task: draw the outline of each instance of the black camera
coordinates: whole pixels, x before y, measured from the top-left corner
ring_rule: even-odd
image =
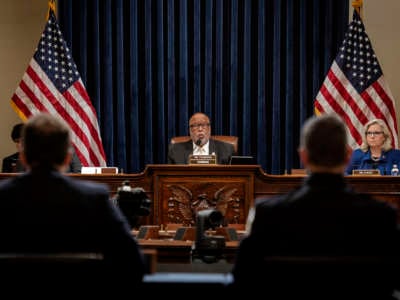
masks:
[[[121,187],[118,188],[116,197],[114,199],[115,204],[118,206],[127,219],[132,229],[133,228],[139,226],[139,218],[142,216],[148,216],[151,211],[151,205],[152,201],[148,198],[143,188],[139,187],[131,188],[129,181],[124,181]]]
[[[211,236],[206,234],[207,230],[213,230],[222,225],[224,218],[221,212],[217,210],[213,209],[205,209],[197,212],[196,221],[196,239],[194,249],[193,256],[199,258],[203,261],[207,263],[212,263],[218,261],[223,255],[223,251],[225,247],[225,237],[223,236],[215,235]]]

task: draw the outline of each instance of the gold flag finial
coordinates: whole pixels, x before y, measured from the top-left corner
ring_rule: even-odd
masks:
[[[361,10],[363,5],[363,0],[353,0],[352,3],[353,8],[355,9],[360,16],[361,20],[362,18]]]
[[[56,11],[56,5],[55,0],[49,0],[48,3],[48,11],[46,19],[47,21],[49,18],[51,9],[54,13],[55,15]]]

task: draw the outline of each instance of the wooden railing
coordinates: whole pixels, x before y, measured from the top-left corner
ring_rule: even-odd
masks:
[[[164,227],[171,223],[177,223],[190,226],[195,224],[194,218],[196,211],[206,208],[216,208],[222,211],[228,224],[245,224],[249,208],[254,204],[254,200],[259,197],[269,197],[288,192],[301,184],[304,179],[305,174],[293,175],[270,175],[264,172],[259,165],[148,165],[142,173],[128,174],[96,174],[92,175],[80,174],[74,174],[68,175],[79,179],[105,183],[110,187],[110,197],[115,197],[118,187],[128,179],[132,187],[142,187],[152,201],[152,208],[149,216],[142,219],[142,224],[160,225]],[[400,206],[400,177],[382,176],[346,176],[346,182],[357,191],[368,193],[380,200],[389,202],[396,206]],[[17,174],[1,173],[0,180]]]

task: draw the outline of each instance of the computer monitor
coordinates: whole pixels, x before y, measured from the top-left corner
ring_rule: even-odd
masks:
[[[230,161],[230,165],[250,165],[255,164],[253,156],[231,156]]]

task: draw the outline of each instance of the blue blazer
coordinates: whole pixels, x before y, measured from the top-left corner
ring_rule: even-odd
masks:
[[[381,175],[390,175],[393,164],[400,164],[400,150],[396,149],[392,149],[386,152],[382,152],[381,158],[377,161],[373,161],[371,157],[371,153],[369,149],[366,153],[360,149],[357,149],[353,151],[351,159],[346,169],[345,174],[348,175],[352,175],[352,170],[363,169],[378,169]]]

